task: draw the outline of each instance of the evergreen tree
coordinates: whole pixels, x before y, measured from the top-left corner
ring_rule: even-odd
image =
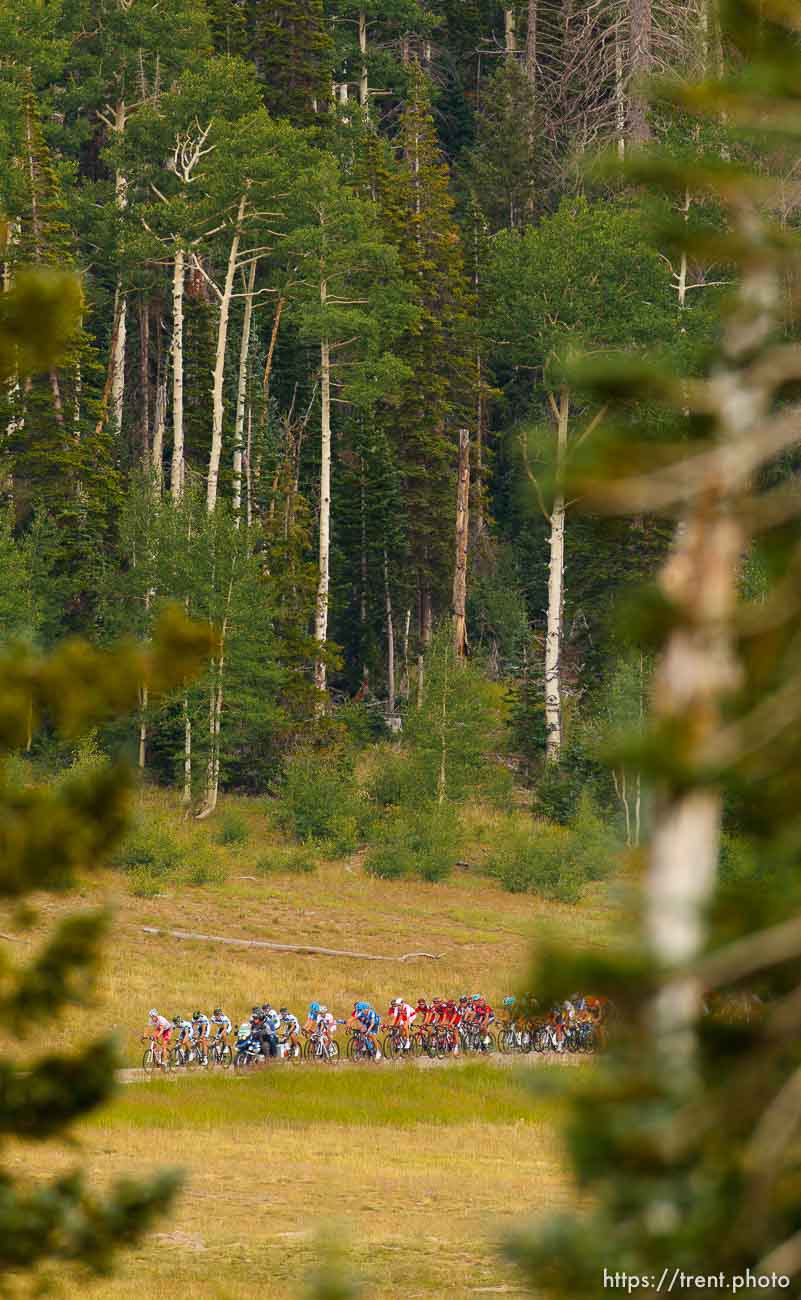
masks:
[[[311,125],[325,112],[331,100],[333,47],[325,22],[322,0],[247,0],[247,26],[249,50],[258,70],[263,89],[265,104],[273,115],[287,118],[297,126]]]
[[[398,345],[411,376],[396,403],[382,415],[399,466],[411,559],[416,577],[418,631],[425,641],[432,633],[435,605],[442,609],[450,581],[458,428],[471,422],[476,386],[470,303],[447,169],[438,146],[425,80],[419,72],[414,79],[414,94],[403,115],[396,143],[402,159],[396,167],[379,154],[375,184],[385,229],[398,248],[406,286],[418,315]]]

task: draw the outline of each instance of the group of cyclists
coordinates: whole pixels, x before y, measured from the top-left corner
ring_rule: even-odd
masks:
[[[231,1018],[218,1006],[210,1016],[198,1010],[189,1019],[179,1015],[169,1018],[151,1008],[148,1025],[151,1059],[163,1068],[189,1060],[206,1066],[214,1059],[230,1062],[233,1053],[268,1059],[283,1056],[299,1057],[304,1054],[304,1040],[316,1043],[323,1055],[330,1057],[339,1026],[360,1043],[363,1055],[382,1060],[381,1031],[387,1034],[394,1055],[412,1051],[414,1039],[431,1038],[445,1043],[449,1052],[457,1056],[466,1041],[481,1050],[496,1046],[490,1028],[496,1021],[495,1011],[482,994],[455,998],[419,998],[414,1004],[401,997],[393,998],[383,1018],[368,1000],[356,1000],[348,1017],[339,1020],[325,1005],[315,1000],[310,1003],[304,1022],[286,1007],[275,1008],[268,1002],[253,1007],[249,1016],[239,1024],[235,1037]],[[515,1042],[535,1026],[546,1027],[553,1050],[563,1051],[573,1025],[591,1024],[600,1038],[609,1007],[604,998],[575,994],[542,1013],[535,998],[506,996],[498,1021],[499,1041]]]

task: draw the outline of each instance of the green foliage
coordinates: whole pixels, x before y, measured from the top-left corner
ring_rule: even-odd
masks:
[[[344,751],[337,753],[322,753],[312,750],[303,750],[294,755],[286,764],[280,790],[269,811],[277,825],[302,842],[328,842],[336,852],[347,852],[357,847],[364,812],[354,774],[352,758]]]
[[[215,832],[214,839],[218,844],[234,847],[244,845],[248,841],[250,834],[249,826],[245,818],[236,811],[226,811],[222,816],[219,827]]]
[[[140,822],[124,838],[109,859],[110,865],[127,873],[138,873],[139,879],[145,873],[152,879],[157,880],[174,875],[185,866],[185,850],[163,825]]]
[[[276,846],[267,853],[260,856],[255,865],[255,870],[261,875],[284,874],[302,875],[315,873],[316,863],[310,847]]]
[[[408,709],[404,725],[404,738],[412,750],[423,799],[443,797],[455,801],[478,797],[493,768],[488,756],[500,743],[500,710],[502,694],[472,662],[460,663],[455,660],[450,629],[446,624],[436,633],[424,663],[424,687],[422,707]]]
[[[428,803],[419,804],[416,808],[402,808],[388,814],[375,826],[364,869],[370,874],[385,879],[416,877],[433,883],[448,877],[458,857],[459,835],[457,816],[451,806]]]

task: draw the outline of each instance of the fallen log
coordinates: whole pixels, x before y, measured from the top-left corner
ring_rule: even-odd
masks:
[[[424,952],[416,952],[404,954],[397,957],[345,950],[336,950],[328,948],[308,945],[285,944],[261,940],[234,938],[174,930],[167,930],[154,927],[142,927],[142,932],[151,935],[168,937],[183,940],[220,943],[230,946],[267,949],[274,951],[306,955],[321,955],[373,961],[404,962],[416,959],[439,960],[445,954],[432,954]]]

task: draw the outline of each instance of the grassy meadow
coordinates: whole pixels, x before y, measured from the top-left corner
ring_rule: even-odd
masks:
[[[88,1300],[173,1296],[177,1287],[193,1297],[290,1296],[303,1294],[303,1278],[320,1254],[320,1224],[351,1242],[354,1266],[376,1298],[523,1293],[513,1268],[497,1254],[499,1237],[526,1209],[554,1208],[573,1196],[560,1155],[558,1115],[520,1082],[552,1064],[522,1071],[466,1062],[434,1069],[284,1066],[246,1078],[197,1076],[123,1084],[113,1102],[78,1127],[79,1158],[99,1185],[167,1165],[182,1166],[188,1179],[176,1209],[123,1264],[116,1278],[80,1286]],[[139,808],[139,821],[166,826],[181,845],[187,869],[165,878],[159,890],[142,897],[130,875],[110,869],[82,883],[78,895],[40,898],[34,927],[21,930],[10,913],[1,921],[9,952],[28,960],[57,917],[81,907],[108,907],[112,918],[92,1005],[67,1011],[59,1043],[73,1046],[114,1027],[126,1065],[139,1064],[147,1010],[154,1005],[168,1015],[221,1004],[236,1021],[258,1000],[288,1005],[300,1013],[315,996],[343,1017],[356,996],[368,996],[382,1011],[392,996],[480,991],[496,1002],[519,985],[543,924],[585,945],[606,945],[613,937],[619,909],[612,885],[592,884],[576,906],[505,892],[498,883],[464,866],[442,882],[380,880],[364,874],[359,853],[336,860],[313,851],[312,871],[280,870],[288,845],[269,823],[263,800],[226,800],[247,832],[234,843],[220,843],[220,822],[185,823],[173,798],[149,792]],[[143,934],[144,926],[356,950],[389,956],[424,951],[442,956],[402,963],[279,953]],[[497,813],[474,806],[463,813],[463,858],[478,865]],[[72,1166],[75,1150],[37,1152],[28,1145],[10,1159],[34,1175]],[[194,860],[214,865],[204,884],[191,883]]]

